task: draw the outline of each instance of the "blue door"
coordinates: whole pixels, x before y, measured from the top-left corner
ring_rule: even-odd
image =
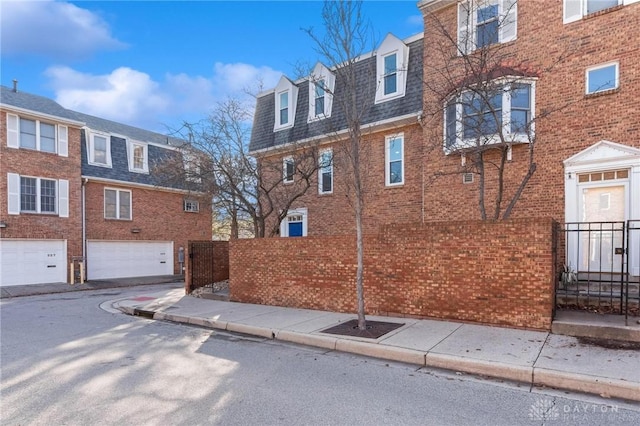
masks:
[[[289,226],[288,233],[289,237],[299,237],[303,236],[303,233],[302,222],[289,222],[288,225]]]

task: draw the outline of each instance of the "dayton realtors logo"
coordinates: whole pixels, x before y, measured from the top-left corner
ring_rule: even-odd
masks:
[[[597,416],[602,416],[604,420],[620,420],[625,416],[619,412],[619,407],[615,405],[603,405],[579,402],[560,404],[556,404],[555,399],[541,398],[535,401],[530,407],[528,415],[531,420],[538,421],[554,421],[556,420],[578,422],[587,422]]]

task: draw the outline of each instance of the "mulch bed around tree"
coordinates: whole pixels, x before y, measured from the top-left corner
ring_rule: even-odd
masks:
[[[358,327],[358,321],[354,319],[329,328],[321,331],[324,333],[348,336],[366,338],[376,339],[404,325],[404,323],[398,323],[374,321],[366,321],[366,329],[361,331]]]

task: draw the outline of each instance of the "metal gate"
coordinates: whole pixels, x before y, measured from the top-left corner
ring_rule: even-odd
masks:
[[[214,241],[189,241],[189,263],[188,268],[190,279],[189,293],[195,289],[213,284],[215,271],[214,258]]]
[[[640,284],[640,220],[630,220],[618,222],[575,222],[559,224],[555,235],[557,282],[555,291],[556,297],[556,307],[562,309],[577,309],[603,313],[614,313],[627,315],[637,315],[640,302],[639,288]]]

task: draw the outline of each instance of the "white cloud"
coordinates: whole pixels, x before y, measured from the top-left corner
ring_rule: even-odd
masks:
[[[1,1],[0,27],[1,45],[3,55],[39,55],[56,58],[82,58],[98,50],[107,49],[119,49],[127,46],[113,37],[109,25],[98,15],[69,3],[48,1]]]
[[[273,88],[282,74],[268,67],[256,67],[252,65],[240,63],[229,64],[217,63],[213,65],[213,74],[208,77],[179,74],[167,74],[162,81],[154,81],[149,74],[126,67],[117,68],[108,74],[96,75],[81,72],[66,66],[52,66],[45,72],[56,95],[56,101],[67,108],[88,114],[157,131],[163,131],[167,127],[178,127],[183,121],[196,121],[206,117],[218,101],[222,101],[230,97],[245,101],[253,107],[253,98],[246,91],[256,91],[261,81],[264,88]]]

